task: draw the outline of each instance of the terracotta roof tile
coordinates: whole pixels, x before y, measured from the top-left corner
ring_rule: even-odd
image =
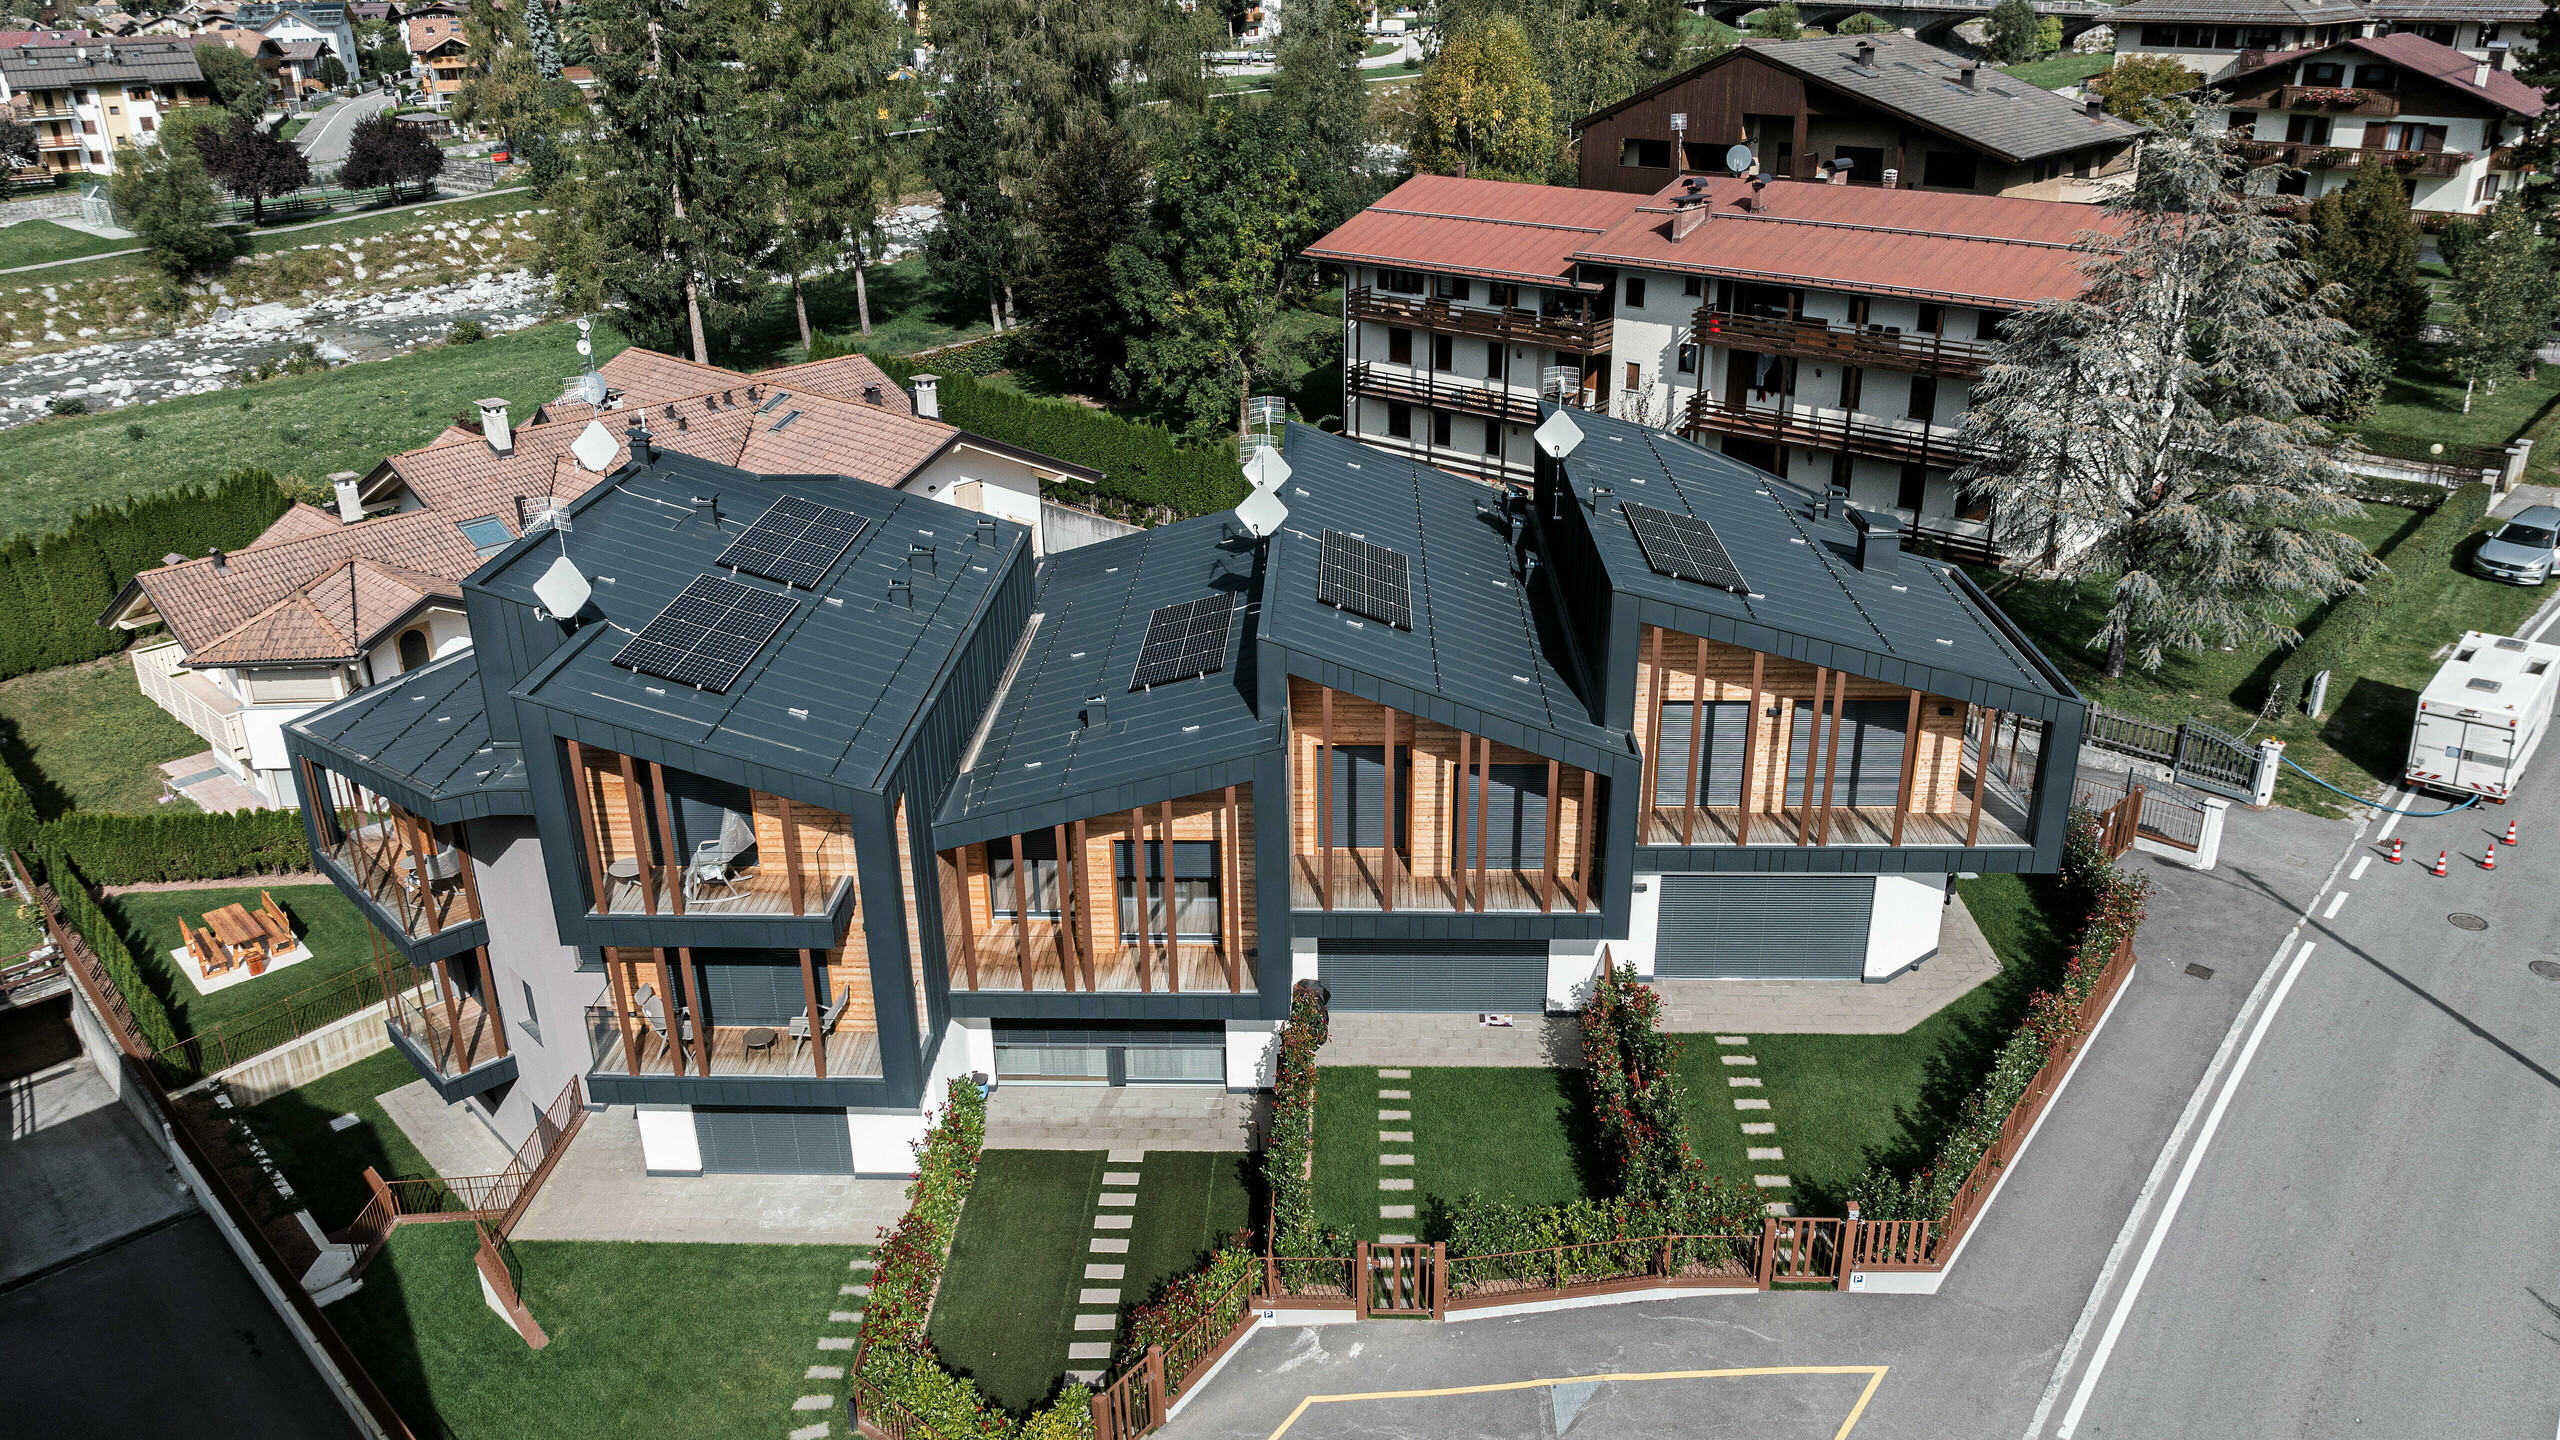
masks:
[[[287,540],[301,539],[330,532],[340,527],[342,522],[336,515],[304,502],[296,501],[265,531],[252,542],[249,548]]]
[[[299,539],[277,541],[227,555],[220,574],[210,556],[139,573],[135,578],[154,609],[195,659],[247,622],[359,556],[421,574],[459,577],[478,567],[479,555],[446,515],[428,509],[381,516]]]
[[[1623,220],[1645,197],[1628,193],[1421,174],[1407,181],[1303,252],[1307,257],[1344,263],[1382,264],[1551,285],[1565,284],[1575,250]]]
[[[912,415],[912,400],[868,355],[850,354],[829,359],[773,368],[758,373],[754,378],[761,383],[776,385],[800,393],[820,393],[853,403],[868,403],[865,387],[878,387],[882,407]]]
[[[336,627],[310,598],[296,594],[276,603],[200,649],[191,647],[187,665],[197,668],[294,661],[345,662],[359,653],[352,639]]]

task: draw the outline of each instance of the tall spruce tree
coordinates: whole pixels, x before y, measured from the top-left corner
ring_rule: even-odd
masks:
[[[1992,505],[1998,545],[2022,567],[2068,582],[2106,576],[2111,596],[2089,643],[2105,651],[2105,674],[2119,677],[2129,661],[2154,670],[2168,652],[2263,638],[2298,639],[2291,620],[2307,601],[2346,590],[2375,563],[2358,542],[2334,527],[2359,509],[2341,490],[2332,435],[2303,412],[2329,399],[2354,359],[2353,337],[2301,250],[2303,228],[2272,213],[2273,198],[2248,194],[2244,169],[2191,114],[2167,114],[2143,150],[2131,186],[2105,207],[2111,238],[2083,262],[2088,285],[2078,296],[2041,302],[2012,317],[1974,400],[1969,425],[1994,454],[1958,475],[1968,493]]]
[[[540,76],[546,80],[559,79],[562,67],[559,42],[549,9],[542,0],[524,0],[524,20],[528,45]]]
[[[2453,268],[2453,291],[2457,312],[2448,359],[2455,374],[2469,385],[2484,385],[2492,394],[2500,382],[2519,376],[2534,378],[2537,352],[2551,334],[2555,305],[2560,302],[2560,276],[2553,271],[2551,249],[2540,236],[2525,194],[2512,191],[2480,220],[2478,237]]]
[[[984,294],[995,330],[1004,330],[1007,292],[1022,266],[1016,207],[1004,190],[999,165],[1005,127],[1003,108],[991,77],[955,80],[942,94],[939,128],[925,160],[926,178],[942,195],[941,219],[927,240],[926,259],[939,280],[960,294]]]
[[[1127,282],[1144,262],[1147,239],[1148,174],[1144,158],[1123,130],[1091,116],[1049,156],[1025,198],[1034,256],[1020,296],[1029,323],[1016,344],[1065,382],[1097,394],[1108,389],[1127,359],[1127,344],[1139,321],[1126,304]]]
[[[877,99],[896,63],[897,37],[893,18],[876,0],[779,0],[746,44],[748,91],[765,144],[769,176],[778,204],[777,243],[771,262],[790,276],[795,314],[804,348],[813,338],[802,281],[812,271],[835,268],[852,249],[862,330],[868,334],[867,283],[860,262],[860,243],[874,227],[891,162]]]
[[[2425,316],[2430,297],[2418,276],[2420,236],[2405,185],[2391,165],[2359,164],[2348,187],[2321,196],[2310,205],[2306,218],[2314,233],[2309,252],[2323,282],[2343,286],[2347,296],[2339,315],[2383,356],[2415,336]]]

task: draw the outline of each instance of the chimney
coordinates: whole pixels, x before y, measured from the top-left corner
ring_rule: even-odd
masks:
[[[2507,42],[2498,42],[2486,47],[2491,68],[2500,71],[2506,71],[2510,69],[2512,57],[2512,48]]]
[[[1084,718],[1086,728],[1103,728],[1108,722],[1107,705],[1107,697],[1097,696],[1085,701]]]
[[[334,472],[328,477],[333,485],[339,515],[343,523],[351,524],[363,519],[363,514],[358,487],[359,475],[353,471]]]
[[[229,573],[225,552],[219,547],[213,547],[210,551],[213,572],[217,575],[225,575]]]
[[[1970,61],[1961,65],[1958,70],[1958,80],[1962,87],[1970,91],[1977,88],[1978,67]]]
[[[2087,118],[2094,120],[2104,119],[2105,113],[2105,97],[2093,95],[2086,97],[2084,107]]]
[[[1891,574],[1897,570],[1899,539],[1901,527],[1896,517],[1872,515],[1864,510],[1850,509],[1849,517],[1857,533],[1856,561],[1860,570],[1870,573]]]
[[[917,374],[912,377],[910,383],[914,412],[917,416],[930,419],[940,419],[937,390],[939,376],[931,374]]]
[[[1874,69],[1875,47],[1872,41],[1862,39],[1856,46],[1856,63],[1860,68]]]
[[[1467,174],[1467,162],[1461,159],[1457,164],[1455,175],[1456,178],[1466,178]]]
[[[1687,198],[1675,203],[1675,214],[1671,238],[1676,242],[1684,239],[1712,218],[1713,208],[1711,198],[1700,196],[1693,199]]]
[[[512,438],[508,414],[508,402],[503,396],[478,400],[483,434],[493,452],[502,456],[512,454]]]

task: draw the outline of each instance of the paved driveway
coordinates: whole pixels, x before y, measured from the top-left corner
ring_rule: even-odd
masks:
[[[295,142],[314,167],[342,163],[347,156],[355,128],[362,122],[392,105],[393,97],[389,92],[377,90],[336,104],[314,116],[297,136]]]

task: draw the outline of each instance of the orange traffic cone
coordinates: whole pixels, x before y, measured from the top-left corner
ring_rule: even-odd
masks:
[[[2516,845],[2518,838],[2517,823],[2511,819],[2508,829],[2501,843],[2511,846]]]
[[[2405,841],[2396,837],[2392,842],[2392,847],[2387,859],[2387,863],[2398,864],[2403,862],[2403,848]]]
[[[2440,850],[2439,858],[2433,867],[2432,873],[2440,877],[2449,875],[2448,862],[2448,852]]]
[[[2496,846],[2485,847],[2481,863],[2481,869],[2493,871],[2496,867],[2495,852]]]

